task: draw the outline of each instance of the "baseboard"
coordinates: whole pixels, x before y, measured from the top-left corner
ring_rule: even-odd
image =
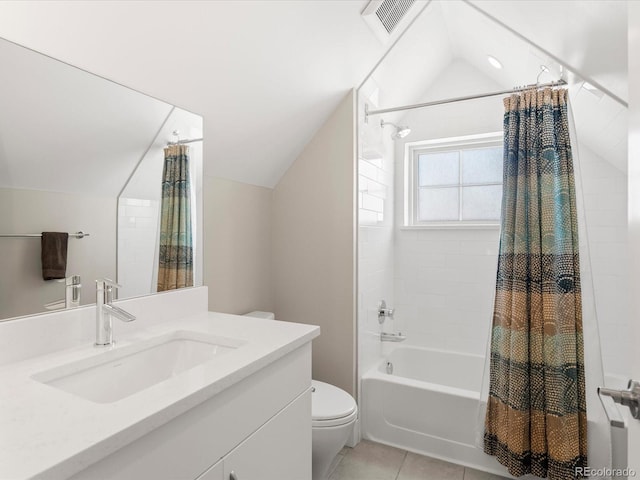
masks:
[[[354,424],[354,427],[351,434],[347,440],[346,445],[347,446],[352,448],[356,446],[360,442],[361,438],[361,427],[360,429],[361,423],[359,416]]]

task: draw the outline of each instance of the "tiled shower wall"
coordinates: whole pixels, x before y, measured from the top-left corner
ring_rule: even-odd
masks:
[[[406,331],[408,338],[406,343],[481,355],[485,353],[491,321],[499,239],[499,229],[417,230],[404,230],[400,228],[397,234],[395,252],[395,296],[398,328]],[[605,373],[625,376],[630,355],[627,280],[627,247],[626,226],[627,198],[626,175],[582,145],[579,150],[579,159],[581,168],[587,231],[604,369]],[[585,309],[590,308],[592,304],[585,287],[583,302]],[[589,281],[589,276],[584,276],[582,282]]]
[[[595,302],[599,328],[604,368],[605,373],[624,376],[629,375],[628,368],[631,356],[629,309],[628,275],[627,208],[627,175],[610,164],[583,145],[579,145],[579,158],[582,175],[584,201],[595,296]],[[583,299],[583,305],[588,308],[587,299]]]
[[[359,263],[359,296],[358,313],[360,374],[364,373],[384,353],[377,337],[380,330],[375,312],[376,303],[383,297],[396,309],[395,320],[384,326],[386,330],[401,331],[408,336],[405,344],[485,355],[491,323],[499,241],[499,228],[469,229],[407,229],[403,227],[404,141],[389,142],[386,130],[382,135],[385,145],[383,159],[359,159],[360,186]],[[627,278],[627,175],[580,143],[577,150],[581,176],[594,291],[594,298],[589,298],[587,288],[583,293],[583,304],[589,309],[595,300],[605,373],[624,375],[630,357]],[[489,99],[474,101],[473,110],[464,104],[412,111],[400,120],[412,127],[412,134],[405,140],[412,141],[502,131],[502,104]],[[468,65],[453,63],[431,87],[422,102],[452,96],[452,91],[459,93],[498,90],[498,86]],[[360,153],[377,140],[360,123]],[[390,215],[388,209],[395,211],[395,228]],[[395,176],[390,171],[390,165],[395,162]],[[383,348],[393,348],[399,344],[385,344]],[[376,187],[385,194],[375,194]]]
[[[120,197],[118,208],[118,277],[127,279],[123,283],[119,293],[121,298],[127,298],[147,294],[156,290],[155,286],[154,269],[156,265],[156,246],[158,235],[159,213],[160,204],[159,200],[128,198]]]
[[[494,228],[478,230],[467,229],[431,230],[400,230],[397,237],[396,254],[396,302],[398,327],[406,332],[408,339],[406,343],[426,347],[483,355],[486,349],[491,318],[499,238],[499,230]]]
[[[382,131],[378,120],[367,123],[359,117],[358,197],[359,206],[358,217],[358,366],[360,376],[375,364],[381,358],[382,352],[379,336],[381,329],[377,317],[377,306],[383,298],[391,308],[394,304],[394,244],[393,239],[394,231],[393,192],[394,176],[393,143],[389,135]],[[363,100],[364,96],[361,92],[358,112],[364,111]],[[375,104],[371,98],[371,88],[367,100]]]
[[[405,228],[401,220],[404,210],[404,142],[399,141],[395,149],[396,175],[396,218],[400,219],[396,226],[395,265],[395,296],[397,311],[396,320],[397,328],[407,335],[406,344],[484,355],[486,350],[491,322],[499,240],[499,230],[497,226],[473,229],[467,227],[446,229],[430,228]],[[471,105],[465,102],[407,112],[402,122],[412,126],[412,133],[405,140],[413,142],[502,131],[503,106],[494,99],[477,99]],[[483,91],[492,91],[501,88],[494,81],[464,62],[453,62],[430,87],[421,102]]]

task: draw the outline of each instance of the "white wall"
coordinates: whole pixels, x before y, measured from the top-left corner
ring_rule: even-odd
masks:
[[[630,300],[631,307],[630,312],[635,319],[629,333],[631,338],[637,342],[640,338],[640,322],[636,321],[640,314],[640,298],[637,294],[640,288],[640,165],[637,160],[640,156],[640,3],[629,3],[629,60],[630,80],[629,84],[630,102],[630,119],[628,127],[629,163],[629,222],[630,256],[630,284],[627,290],[635,294]],[[636,472],[640,471],[640,456],[630,453],[640,451],[640,422],[634,421],[629,417],[629,467]],[[632,358],[627,370],[628,378],[640,379],[640,359],[636,353]]]
[[[81,230],[91,235],[82,239],[68,238],[67,276],[80,275],[82,280],[81,305],[95,303],[95,278],[115,277],[116,236],[114,226],[116,222],[116,198],[28,190],[0,189],[0,217],[3,221],[0,233],[38,233],[45,231],[76,232]],[[0,260],[0,318],[4,318],[46,311],[44,304],[63,299],[65,295],[64,284],[54,280],[46,281],[42,280],[40,238],[0,238],[2,249]]]
[[[273,192],[273,246],[275,309],[276,319],[319,325],[322,333],[313,343],[313,375],[316,379],[336,385],[350,393],[355,394],[356,347],[355,342],[355,141],[355,92],[349,91],[337,108],[285,174]]]
[[[272,236],[272,189],[260,187],[214,177],[204,176],[204,284],[208,286],[209,298],[209,310],[235,314],[243,314],[253,310],[274,311],[273,289]]]

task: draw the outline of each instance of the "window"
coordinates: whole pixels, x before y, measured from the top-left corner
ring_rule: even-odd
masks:
[[[502,133],[462,137],[417,143],[409,146],[407,158],[408,162],[406,185],[410,187],[407,197],[408,205],[407,224],[415,226],[445,225],[495,225],[499,223],[502,197]]]

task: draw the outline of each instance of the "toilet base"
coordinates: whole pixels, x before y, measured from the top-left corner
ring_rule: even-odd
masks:
[[[313,427],[312,432],[312,480],[327,480],[330,469],[337,455],[345,445],[347,440],[351,434],[355,423],[355,419],[347,424],[330,427]]]

